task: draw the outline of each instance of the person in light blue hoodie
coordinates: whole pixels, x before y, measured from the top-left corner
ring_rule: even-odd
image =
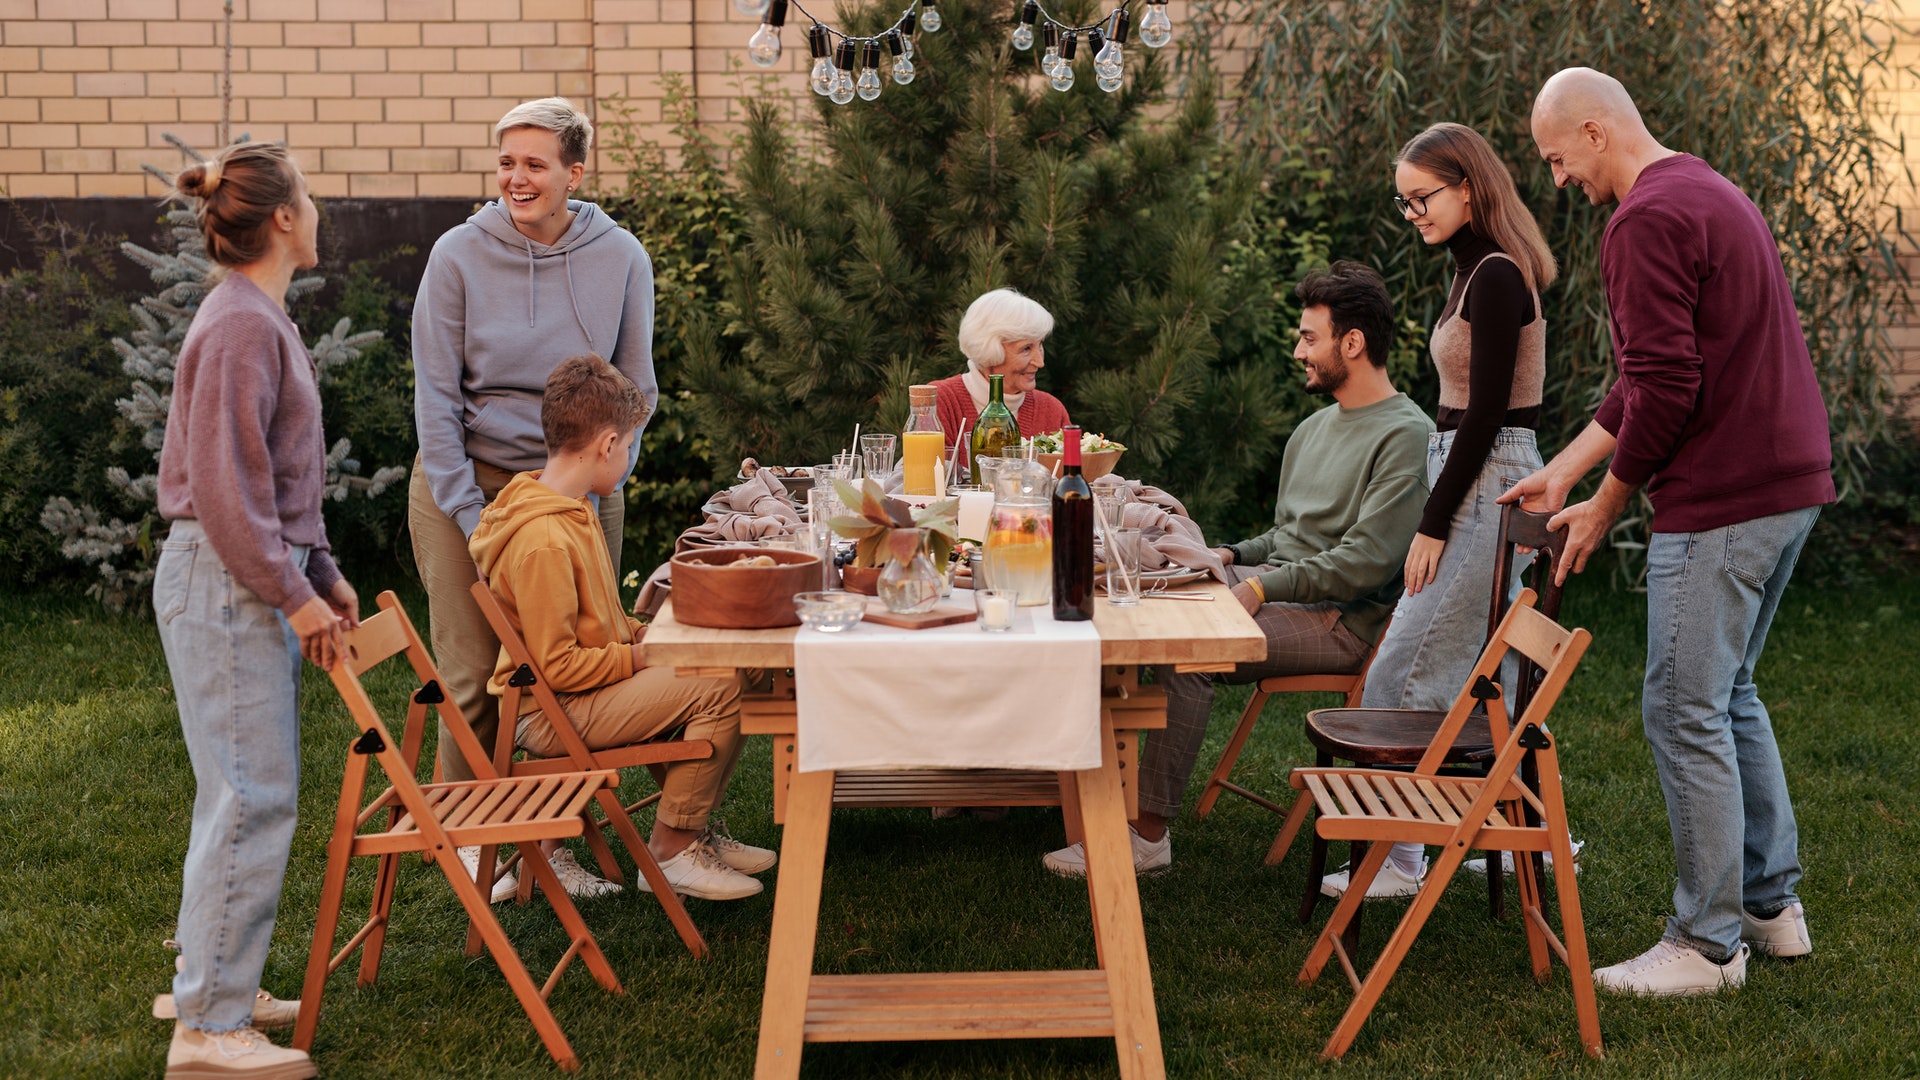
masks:
[[[497,123],[499,196],[435,243],[416,301],[412,331],[419,457],[410,489],[409,517],[416,563],[428,595],[433,650],[449,693],[487,746],[495,731],[497,702],[485,691],[500,646],[467,590],[478,577],[467,546],[483,509],[517,472],[540,469],[548,458],[541,427],[541,397],[550,372],[570,355],[600,354],[642,390],[650,416],[659,395],[651,355],[655,287],[650,258],[640,242],[591,202],[569,198],[583,178],[594,135],[588,118],[563,97],[517,105]],[[599,511],[616,580],[624,517],[622,499],[602,499]],[[442,774],[446,780],[470,779],[472,772],[443,729],[439,745]]]

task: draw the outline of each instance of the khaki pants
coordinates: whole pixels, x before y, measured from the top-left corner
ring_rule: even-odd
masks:
[[[433,654],[451,700],[460,709],[483,747],[491,752],[498,725],[498,699],[487,693],[486,684],[499,660],[500,644],[468,590],[478,577],[463,530],[434,503],[426,477],[417,456],[409,487],[409,523],[417,569],[428,596],[429,634]],[[624,520],[624,500],[618,496],[600,499],[600,515],[617,582]],[[474,779],[473,773],[443,723],[438,732],[440,775],[447,781]],[[475,460],[475,476],[489,504],[512,478],[513,474]]]
[[[705,828],[709,815],[722,797],[744,743],[740,731],[740,686],[737,678],[680,678],[671,667],[644,668],[626,680],[590,691],[557,695],[588,749],[596,750],[639,743],[678,731],[687,740],[710,740],[714,746],[711,758],[667,763],[658,777],[662,792],[656,819],[672,828],[695,831]],[[523,715],[517,724],[516,745],[539,757],[562,757],[566,752],[548,719],[539,710]]]

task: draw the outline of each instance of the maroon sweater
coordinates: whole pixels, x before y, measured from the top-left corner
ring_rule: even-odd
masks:
[[[1663,532],[1703,531],[1835,500],[1827,413],[1774,238],[1758,209],[1741,191],[1699,159],[1681,153],[1645,168],[1605,228],[1601,263],[1620,375],[1594,418],[1619,441],[1609,471],[1627,485],[1646,485],[1654,510],[1653,530]]]
[[[331,557],[321,510],[325,471],[317,374],[309,354],[288,314],[243,274],[231,273],[203,299],[181,347],[160,459],[157,503],[165,519],[199,518],[215,554],[237,582],[289,616],[314,596],[328,593],[341,576]],[[290,545],[305,545],[311,548],[304,576],[293,560]]]
[[[978,421],[978,411],[961,374],[933,382],[937,390],[937,412],[948,448]],[[1057,431],[1071,421],[1064,405],[1058,398],[1036,388],[1026,393],[1015,419],[1022,436],[1028,438]],[[956,467],[970,465],[969,450],[964,447],[956,460]]]

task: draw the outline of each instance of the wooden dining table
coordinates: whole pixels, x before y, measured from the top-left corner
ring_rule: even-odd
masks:
[[[1142,666],[1167,666],[1179,671],[1227,671],[1238,662],[1264,659],[1267,643],[1254,622],[1223,585],[1205,584],[1182,590],[1212,596],[1212,602],[1148,598],[1128,608],[1097,601],[1094,623],[1100,637],[1102,758],[1099,768],[1059,774],[1010,769],[928,769],[800,772],[797,767],[797,716],[793,678],[795,629],[731,630],[692,627],[675,621],[670,601],[649,627],[642,643],[646,664],[673,667],[683,676],[708,677],[773,672],[771,688],[747,694],[743,701],[742,732],[774,737],[774,815],[784,830],[754,1076],[798,1077],[804,1043],[1003,1038],[1112,1038],[1125,1080],[1158,1080],[1165,1072],[1127,823],[1136,814],[1139,733],[1165,728],[1165,691],[1139,682]],[[1077,971],[1017,971],[835,975],[812,972],[831,810],[836,806],[924,807],[1061,805],[1069,842],[1084,842],[1098,968]]]

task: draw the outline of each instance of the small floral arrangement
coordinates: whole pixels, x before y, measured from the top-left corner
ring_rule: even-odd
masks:
[[[1083,455],[1105,451],[1115,451],[1127,449],[1124,445],[1107,439],[1101,434],[1083,430],[1081,437],[1081,451]],[[1062,431],[1037,435],[1032,439],[1036,452],[1044,454],[1056,454],[1062,452]]]
[[[879,567],[889,558],[907,564],[923,550],[937,567],[944,567],[957,539],[958,499],[939,500],[917,509],[898,499],[886,497],[875,482],[867,478],[859,488],[844,480],[835,480],[835,488],[840,501],[854,512],[831,519],[828,526],[840,537],[856,541],[854,567]]]

